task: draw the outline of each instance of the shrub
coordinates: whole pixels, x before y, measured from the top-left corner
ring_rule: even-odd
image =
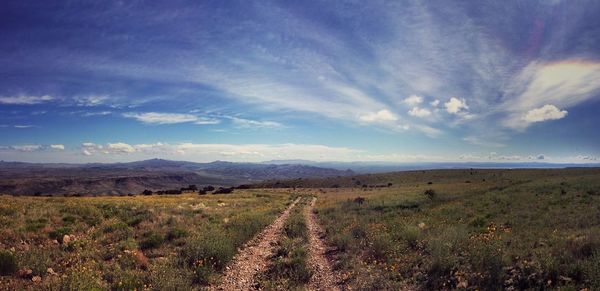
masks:
[[[194,288],[191,287],[192,279],[193,274],[188,270],[184,268],[180,268],[171,262],[157,264],[152,270],[150,278],[150,282],[154,290],[191,290]]]
[[[62,227],[52,231],[48,234],[51,239],[54,239],[60,242],[61,243],[63,243],[63,240],[64,236],[69,234],[70,232],[71,234],[71,228],[67,227]]]
[[[147,234],[145,239],[141,241],[139,246],[142,250],[158,248],[159,247],[163,244],[164,240],[164,239],[161,235],[152,232]]]
[[[180,255],[181,264],[188,267],[194,267],[200,264],[211,268],[214,270],[222,270],[228,262],[232,259],[236,252],[236,249],[230,236],[223,231],[209,230],[201,236],[194,238],[185,245],[181,251],[181,257]]]
[[[147,189],[143,191],[142,194],[145,195],[151,195],[154,193],[150,190],[147,190]]]
[[[17,262],[15,257],[11,252],[5,251],[0,251],[0,274],[1,276],[10,275],[17,271],[18,267]]]
[[[432,200],[433,199],[435,198],[436,194],[436,192],[432,189],[427,189],[426,191],[425,189],[424,195],[428,197],[428,198]]]
[[[234,188],[233,187],[229,188],[218,187],[220,188],[218,189],[212,193],[215,194],[228,194],[233,192],[234,190]]]
[[[169,241],[173,241],[173,240],[185,237],[189,234],[188,233],[186,230],[178,228],[174,228],[169,230],[166,236],[166,240]]]
[[[215,189],[215,187],[209,185],[209,186],[204,187],[203,190],[208,192],[216,190]]]
[[[41,218],[37,219],[27,219],[25,225],[25,230],[29,232],[36,232],[38,231],[47,225],[48,221],[46,218]]]
[[[360,205],[361,205],[365,202],[365,198],[361,197],[358,197],[354,199],[354,202]]]

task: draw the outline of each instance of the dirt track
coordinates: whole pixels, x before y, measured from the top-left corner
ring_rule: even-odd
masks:
[[[284,223],[288,217],[290,212],[300,199],[298,198],[271,224],[264,229],[264,230],[245,245],[233,259],[231,263],[227,267],[218,284],[207,288],[210,290],[247,290],[254,289],[255,284],[253,280],[254,276],[258,273],[264,272],[267,268],[269,258],[272,254],[274,249],[273,246],[277,241],[281,234]]]
[[[313,270],[313,275],[310,280],[307,287],[308,290],[341,290],[338,286],[339,281],[336,277],[326,256],[325,255],[327,250],[326,245],[323,239],[323,232],[318,224],[316,216],[313,212],[313,209],[317,198],[313,198],[309,206],[304,209],[305,218],[307,223],[309,239],[309,265]]]

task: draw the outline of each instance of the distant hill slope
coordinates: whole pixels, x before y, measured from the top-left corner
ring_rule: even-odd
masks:
[[[176,189],[192,184],[200,185],[232,186],[274,179],[285,179],[346,176],[354,174],[354,172],[312,166],[283,164],[277,165],[257,163],[235,163],[218,161],[209,163],[200,163],[153,159],[142,161],[123,163],[101,164],[56,164],[5,162],[0,162],[0,194],[27,195],[59,195],[70,194],[93,195],[115,195],[133,193],[140,193],[145,189],[155,190]]]
[[[356,188],[393,187],[399,185],[415,185],[415,186],[449,182],[456,181],[467,183],[478,181],[512,181],[512,182],[525,179],[522,177],[533,178],[559,176],[559,177],[588,175],[596,177],[600,177],[600,168],[590,168],[542,169],[450,169],[428,170],[409,171],[367,174],[353,175],[336,177],[278,180],[261,181],[250,186],[254,188]]]

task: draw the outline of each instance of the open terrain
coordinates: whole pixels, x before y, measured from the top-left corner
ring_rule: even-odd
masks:
[[[600,285],[600,169],[561,169],[482,170],[474,169],[415,171],[308,179],[275,180],[254,185],[257,189],[237,189],[231,194],[195,194],[124,197],[0,197],[0,289],[67,289],[158,290],[197,289],[230,290],[234,289],[291,290],[404,290],[461,289],[466,290],[529,289],[596,290]]]
[[[200,163],[153,159],[138,162],[103,164],[98,163],[86,164],[41,164],[0,161],[0,194],[24,195],[33,196],[62,196],[75,195],[79,196],[140,194],[147,189],[152,191],[171,190],[178,190],[189,185],[227,187],[273,179],[344,176],[353,174],[353,172],[305,165],[291,164],[237,163],[219,161],[208,163]]]

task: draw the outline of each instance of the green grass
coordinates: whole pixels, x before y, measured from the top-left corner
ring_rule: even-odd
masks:
[[[0,251],[0,267],[3,273],[0,279],[0,290],[33,289],[31,279],[22,279],[15,274],[12,262],[20,269],[31,269],[34,276],[42,276],[42,282],[34,286],[38,289],[59,290],[131,290],[135,289],[178,290],[198,289],[211,282],[231,259],[239,247],[276,218],[292,200],[291,194],[254,190],[239,191],[227,196],[198,195],[115,197],[82,197],[78,198],[52,197],[22,197],[0,196],[0,246],[15,252]],[[69,235],[69,242],[63,242],[64,235]],[[48,267],[52,269],[57,275],[48,274]]]
[[[302,198],[290,214],[283,227],[283,234],[278,241],[268,269],[264,274],[259,274],[257,280],[258,284],[262,289],[269,290],[302,290],[312,276],[312,272],[307,264],[308,258],[308,231],[305,219],[303,215],[303,210],[312,198],[307,196]]]
[[[570,169],[564,170],[488,170],[423,171],[393,174],[372,175],[361,178],[367,183],[392,182],[394,186],[369,189],[357,188],[326,189],[323,193],[309,189],[304,191],[320,195],[318,202],[318,217],[326,229],[328,242],[337,248],[335,268],[347,279],[347,284],[354,289],[396,289],[409,286],[425,289],[456,288],[465,284],[478,289],[499,289],[511,287],[518,289],[563,288],[598,288],[598,253],[600,249],[600,199],[600,169]],[[334,183],[343,184],[342,180],[351,178],[337,178]],[[429,189],[433,190],[435,195],[423,195]],[[361,204],[357,197],[365,198]],[[312,182],[318,185],[328,182]]]

